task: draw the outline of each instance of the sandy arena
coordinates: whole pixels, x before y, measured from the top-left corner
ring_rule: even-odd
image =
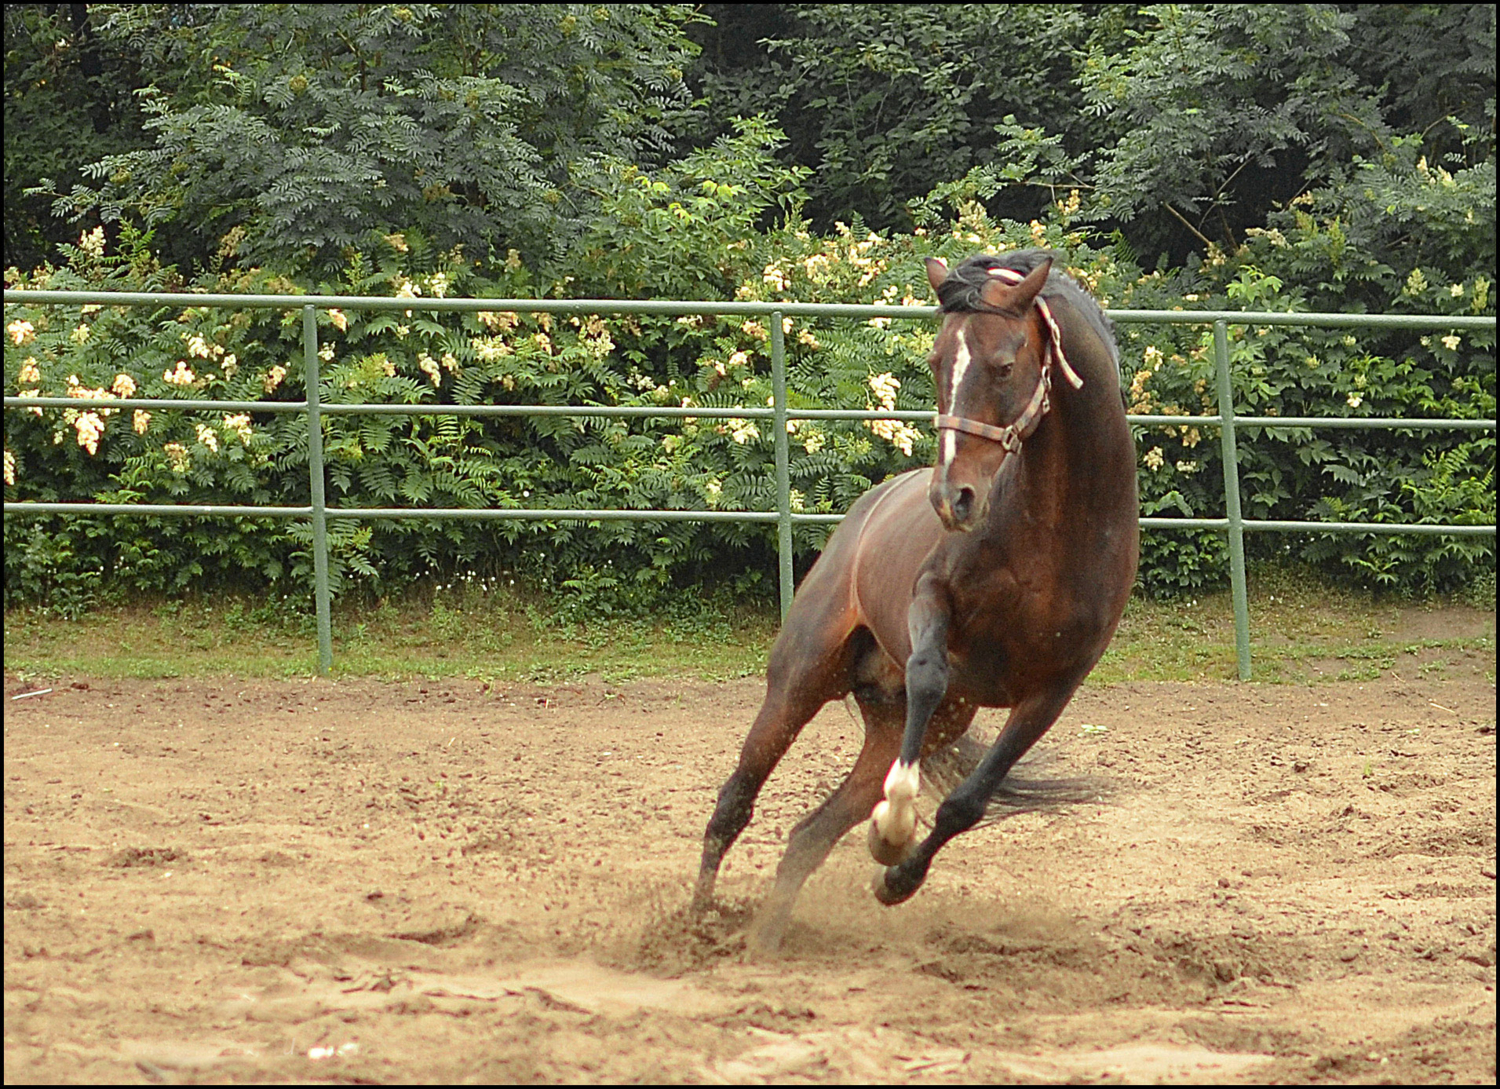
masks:
[[[841,1081],[1490,1082],[1495,1078],[1495,702],[1493,653],[1467,654],[1436,678],[1298,685],[1087,685],[1044,741],[1061,775],[1100,775],[1113,795],[1060,815],[1023,814],[965,835],[940,854],[924,889],[907,905],[885,910],[873,901],[863,827],[848,835],[805,891],[781,959],[746,959],[742,925],[768,886],[787,831],[845,772],[858,746],[859,726],[843,705],[826,707],[774,775],[718,886],[725,911],[700,927],[684,916],[706,818],[761,697],[762,680],[495,687],[464,681],[414,683],[56,680],[51,695],[9,698],[41,686],[7,676],[5,710],[5,1077],[7,1081]]]

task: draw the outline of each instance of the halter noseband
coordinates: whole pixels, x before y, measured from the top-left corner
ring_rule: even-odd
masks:
[[[1024,440],[1030,436],[1050,408],[1051,371],[1054,363],[1060,368],[1065,378],[1074,389],[1080,389],[1083,382],[1068,362],[1063,351],[1060,329],[1053,318],[1046,300],[1038,293],[1034,301],[1049,331],[1040,378],[1031,398],[1020,414],[1008,425],[996,426],[958,416],[938,413],[935,418],[935,427],[963,432],[997,442],[1009,454],[1019,453]],[[1024,278],[1023,274],[1011,269],[990,269],[989,274],[1009,284],[1019,283]],[[1005,313],[997,309],[979,304],[969,308],[980,312]]]

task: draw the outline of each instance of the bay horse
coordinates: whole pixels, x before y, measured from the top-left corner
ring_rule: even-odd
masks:
[[[759,790],[807,722],[829,701],[853,695],[864,722],[863,747],[844,782],[793,829],[771,892],[750,926],[750,947],[770,951],[780,946],[799,889],[845,833],[868,817],[870,853],[883,866],[872,891],[884,905],[898,904],[918,891],[939,848],[980,820],[1010,769],[1054,722],[1104,651],[1118,624],[1135,577],[1139,545],[1135,449],[1123,408],[1113,327],[1091,297],[1054,266],[1054,253],[1032,250],[969,258],[950,271],[942,259],[928,258],[925,270],[945,316],[929,359],[936,389],[938,448],[935,466],[898,475],[858,499],[805,577],[770,653],[766,696],[706,828],[692,911],[709,911],[721,859],[750,820]],[[921,764],[963,742],[983,755],[969,758],[965,777],[936,809],[930,832],[918,841],[914,801],[921,790]],[[965,735],[979,707],[1011,708],[1007,721],[987,752]]]

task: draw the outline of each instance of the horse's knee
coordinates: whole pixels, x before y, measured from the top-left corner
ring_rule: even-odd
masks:
[[[906,686],[909,699],[939,699],[947,690],[949,670],[945,646],[915,650],[908,660],[906,671]]]

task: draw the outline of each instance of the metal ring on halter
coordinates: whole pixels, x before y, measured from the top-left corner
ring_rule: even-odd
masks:
[[[1023,440],[1014,424],[999,427],[960,417],[943,414],[938,414],[935,418],[935,427],[939,429],[949,429],[959,431],[998,442],[1007,452],[1013,454],[1019,451]]]

